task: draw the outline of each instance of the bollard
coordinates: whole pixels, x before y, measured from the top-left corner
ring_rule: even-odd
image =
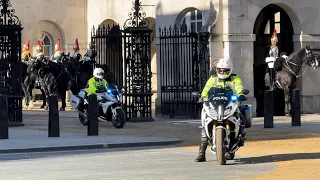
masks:
[[[300,93],[299,89],[294,89],[292,90],[291,105],[291,106],[292,124],[291,122],[292,126],[301,126],[301,119],[300,102]]]
[[[56,95],[52,95],[50,96],[49,107],[49,114],[48,131],[48,137],[60,137],[59,117],[58,104],[58,97]]]
[[[267,90],[264,93],[264,128],[272,128],[274,127],[274,123],[273,114],[274,116],[273,109],[273,91]]]
[[[88,112],[87,110],[88,116],[87,115],[88,120],[88,136],[98,136],[98,108],[97,95],[93,94],[89,96],[88,101]]]
[[[8,113],[8,105],[7,96],[1,94],[0,97],[0,139],[7,139],[9,138],[8,125],[9,125],[8,120],[9,122]]]

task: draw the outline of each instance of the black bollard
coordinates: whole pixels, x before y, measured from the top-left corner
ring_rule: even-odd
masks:
[[[48,137],[60,137],[59,117],[58,104],[58,97],[56,95],[52,95],[50,96],[49,109],[49,114],[48,131]]]
[[[0,139],[7,139],[9,138],[8,125],[9,118],[8,117],[8,105],[7,96],[1,94],[0,97]]]
[[[264,128],[272,128],[274,127],[274,123],[273,114],[274,116],[273,109],[273,91],[267,90],[264,93]]]
[[[98,107],[97,96],[94,94],[93,94],[89,96],[88,101],[88,120],[88,136],[98,136]]]
[[[292,120],[292,126],[301,126],[301,119],[300,102],[300,93],[299,89],[293,89],[292,92],[291,110]]]

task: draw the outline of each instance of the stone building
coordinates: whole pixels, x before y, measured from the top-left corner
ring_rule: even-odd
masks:
[[[275,28],[278,33],[280,51],[288,55],[293,52],[299,50],[307,44],[317,48],[320,34],[319,16],[320,1],[316,0],[191,0],[141,0],[146,17],[149,21],[149,27],[154,30],[155,38],[152,43],[152,64],[153,80],[154,99],[158,108],[161,102],[157,97],[161,96],[161,77],[157,76],[161,69],[159,62],[160,50],[158,29],[165,26],[186,25],[194,32],[201,31],[207,31],[211,34],[209,39],[210,59],[216,60],[222,57],[230,57],[234,62],[236,71],[244,81],[244,86],[250,90],[249,103],[253,104],[253,109],[258,111],[264,106],[261,106],[262,83],[264,76],[264,49],[269,45],[272,32]],[[36,40],[41,39],[45,43],[47,54],[53,53],[55,40],[59,37],[62,41],[62,48],[71,53],[75,38],[79,39],[80,48],[83,55],[90,39],[92,26],[118,24],[122,26],[125,22],[132,7],[132,0],[35,0],[31,1],[23,0],[10,0],[17,14],[20,19],[23,27],[23,43],[31,39],[32,46],[36,46]],[[314,113],[320,111],[320,79],[318,70],[313,70],[300,79],[299,84],[301,95],[302,108],[304,113]],[[283,109],[283,101],[279,100],[279,109]],[[280,92],[278,99],[283,99]]]

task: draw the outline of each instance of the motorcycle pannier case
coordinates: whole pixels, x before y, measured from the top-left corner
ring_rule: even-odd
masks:
[[[252,105],[248,104],[244,104],[246,105],[242,105],[241,110],[241,112],[246,119],[245,127],[248,128],[250,128],[252,125],[252,119],[253,121],[252,114]]]
[[[78,109],[80,105],[81,101],[81,98],[77,97],[79,96],[72,95],[70,98],[70,105],[71,105],[73,109]]]

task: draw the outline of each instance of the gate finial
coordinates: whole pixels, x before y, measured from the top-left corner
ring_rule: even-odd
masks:
[[[125,21],[124,26],[124,28],[131,27],[148,27],[149,23],[149,21],[144,17],[146,17],[146,13],[145,12],[141,12],[142,10],[142,3],[138,0],[134,0],[132,10],[134,12],[129,12],[128,16],[130,17]]]
[[[10,0],[0,0],[0,25],[16,25],[20,26],[21,24],[20,20],[19,19],[15,14],[14,16],[15,10],[13,9],[8,9],[13,6],[11,5]]]

